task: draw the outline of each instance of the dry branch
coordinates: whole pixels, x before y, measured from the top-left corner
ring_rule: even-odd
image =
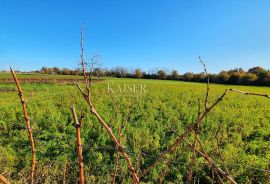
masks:
[[[118,150],[117,153],[116,158],[114,171],[112,177],[112,182],[110,183],[115,184],[115,181],[118,169],[120,154]]]
[[[133,178],[133,182],[137,184],[138,182],[139,184],[139,178],[134,168],[130,158],[128,154],[126,152],[124,148],[116,138],[112,130],[103,119],[96,110],[92,103],[90,93],[90,86],[91,80],[88,79],[85,65],[84,58],[84,49],[83,45],[84,41],[83,34],[84,36],[84,25],[81,32],[81,48],[82,52],[81,56],[82,64],[82,68],[84,76],[86,89],[86,94],[81,87],[77,84],[77,86],[81,92],[84,97],[90,109],[90,112],[96,117],[103,127],[104,127],[114,143],[118,150],[126,161]]]
[[[203,60],[202,60],[200,56],[199,55],[199,59],[202,65],[203,65],[204,71],[207,77],[207,87],[205,99],[205,103],[204,104],[206,110],[208,105],[209,91],[210,91],[209,80],[208,71],[207,73],[206,65]]]
[[[257,96],[265,97],[269,99],[270,99],[270,95],[266,94],[262,94],[250,92],[241,91],[236,89],[228,89],[231,91],[239,93],[246,95],[250,95]]]
[[[185,140],[183,141],[193,150],[194,150],[206,160],[210,166],[210,167],[214,169],[225,178],[231,183],[234,184],[238,184],[233,180],[234,179],[230,176],[215,164],[215,163],[207,154],[203,148],[203,146],[200,140],[196,135],[197,134],[194,134],[199,144],[202,149],[202,151],[200,151],[194,147],[193,146],[193,145],[189,143]],[[174,129],[172,129],[173,131],[177,136],[181,136],[181,135],[177,133]]]
[[[143,171],[140,177],[142,178],[143,177],[154,167],[160,162],[164,160],[165,155],[170,154],[170,155],[176,152],[177,149],[179,145],[184,138],[189,135],[192,131],[193,130],[198,126],[207,115],[216,105],[222,101],[224,97],[227,93],[227,90],[225,90],[225,92],[217,99],[216,100],[213,104],[202,113],[196,122],[188,126],[188,127],[182,135],[178,137],[172,146],[164,152],[161,153],[155,162],[154,162],[147,168]]]
[[[80,134],[81,122],[78,121],[80,120],[78,120],[74,104],[71,108],[72,113],[75,125],[76,131],[77,147],[78,160],[79,170],[80,180],[80,184],[84,184],[84,179],[85,181],[84,174],[84,166],[83,162],[82,147],[82,143]]]
[[[4,184],[10,184],[8,180],[1,174],[0,175],[0,182],[2,182]]]
[[[13,78],[16,84],[18,92],[21,102],[23,109],[24,117],[26,124],[28,132],[28,135],[31,146],[32,160],[31,164],[30,179],[30,183],[33,184],[34,184],[34,179],[36,163],[36,154],[35,144],[33,136],[32,129],[30,123],[30,117],[28,115],[26,103],[24,96],[24,94],[22,90],[19,82],[15,73],[11,67],[10,68],[11,72],[13,76]]]

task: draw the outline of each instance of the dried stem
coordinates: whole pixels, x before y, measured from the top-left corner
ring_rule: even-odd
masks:
[[[206,110],[208,105],[209,92],[210,88],[209,83],[209,78],[208,73],[206,67],[206,65],[203,61],[199,55],[199,59],[202,65],[203,65],[204,71],[207,77],[207,87],[205,99],[205,103],[204,104]]]
[[[250,95],[259,96],[265,97],[269,99],[270,99],[270,95],[266,94],[262,94],[250,92],[241,91],[236,89],[228,89],[231,91],[239,93],[246,95]]]
[[[185,140],[183,141],[193,150],[194,150],[206,160],[210,166],[210,167],[214,169],[219,173],[231,183],[234,184],[238,184],[233,180],[234,179],[230,176],[215,164],[215,162],[208,156],[203,148],[202,144],[200,140],[196,135],[195,137],[197,140],[199,144],[202,149],[202,151],[200,151],[194,147],[193,146],[193,145],[189,143]],[[181,136],[181,135],[177,133],[174,129],[172,129],[175,134],[179,136]]]
[[[32,160],[31,164],[30,179],[30,183],[33,184],[34,184],[34,179],[36,163],[36,154],[35,144],[33,136],[32,129],[30,123],[30,117],[28,115],[26,103],[24,96],[24,94],[22,90],[19,82],[15,73],[11,67],[10,68],[11,72],[13,76],[13,78],[16,84],[18,92],[21,102],[23,109],[24,117],[26,124],[28,132],[28,135],[31,146]]]
[[[81,50],[81,62],[83,74],[85,81],[86,88],[87,90],[87,94],[90,96],[90,90],[88,90],[90,88],[89,85],[90,85],[89,82],[87,74],[86,65],[85,67],[84,51],[84,37],[85,25],[83,24],[81,32],[81,44],[80,42]]]
[[[137,184],[138,183],[140,182],[139,179],[138,175],[137,175],[130,158],[128,154],[126,152],[124,148],[116,138],[112,130],[103,119],[96,110],[92,103],[90,95],[90,87],[89,82],[90,84],[89,78],[88,80],[84,59],[83,38],[84,26],[81,33],[81,44],[82,52],[81,56],[82,62],[82,70],[83,70],[86,87],[87,93],[84,92],[81,87],[77,84],[77,86],[83,95],[90,109],[90,111],[98,120],[101,124],[106,130],[109,135],[110,135],[111,139],[114,143],[118,150],[126,161],[133,178],[133,182]]]
[[[193,133],[199,144],[201,148],[203,153],[206,156],[202,157],[206,159],[206,160],[212,168],[213,169],[218,173],[219,173],[231,183],[236,183],[228,173],[223,171],[223,170],[220,169],[208,155],[206,152],[202,143],[198,136],[197,136],[194,131]]]
[[[10,183],[1,173],[0,175],[0,181],[4,184],[10,184]]]
[[[118,169],[119,163],[120,154],[118,150],[117,153],[116,158],[114,171],[112,177],[112,182],[110,183],[115,184],[115,181]]]
[[[84,174],[84,166],[83,162],[82,147],[82,143],[80,134],[81,122],[78,121],[80,120],[78,120],[74,104],[71,108],[72,113],[75,125],[76,131],[77,147],[78,160],[79,170],[80,180],[80,184],[84,184],[84,179],[85,181]]]
[[[164,159],[165,155],[170,154],[170,155],[174,153],[177,149],[181,141],[192,132],[192,130],[196,128],[202,121],[206,116],[216,105],[222,101],[224,97],[227,93],[227,90],[225,90],[225,92],[217,99],[216,100],[213,104],[202,113],[196,122],[188,126],[188,127],[182,135],[177,138],[173,145],[164,152],[161,153],[155,162],[154,162],[147,168],[142,172],[141,177],[141,178],[145,176],[148,172],[160,162]]]

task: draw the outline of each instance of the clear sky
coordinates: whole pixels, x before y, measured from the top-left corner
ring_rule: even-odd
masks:
[[[83,1],[75,0],[0,0],[0,70],[7,69],[10,63],[15,69],[26,70],[32,70],[39,69],[43,66],[54,67],[52,66],[75,68],[80,58],[80,31],[82,23],[86,23],[85,41],[86,57],[90,58],[93,54],[100,54],[103,66],[108,67],[120,66],[131,67],[139,67],[146,70],[157,67],[161,68],[176,69],[183,73],[188,71],[199,72],[203,70],[198,61],[198,56],[202,56],[207,63],[209,72],[219,72],[220,70],[241,67],[245,69],[259,65],[270,69],[270,0],[264,0],[94,0]]]

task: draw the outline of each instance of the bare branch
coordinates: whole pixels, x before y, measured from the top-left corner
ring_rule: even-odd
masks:
[[[206,67],[206,65],[203,61],[199,55],[199,59],[202,65],[203,65],[204,71],[207,77],[207,88],[206,92],[205,103],[204,104],[206,110],[208,105],[209,91],[210,89],[209,84],[209,78],[208,73]]]
[[[117,153],[116,158],[114,171],[112,177],[112,182],[110,183],[115,184],[115,181],[118,169],[120,154],[118,150]]]
[[[79,171],[80,180],[80,184],[84,184],[84,179],[85,181],[84,174],[84,166],[83,162],[82,147],[81,137],[80,134],[81,122],[78,121],[80,120],[78,120],[76,112],[75,107],[76,106],[72,105],[71,110],[73,117],[75,125],[76,131],[77,148],[78,159]]]
[[[204,150],[200,140],[197,136],[195,136],[200,145],[203,150],[202,152],[197,149],[194,147],[189,143],[185,140],[183,141],[193,150],[194,150],[206,160],[210,166],[210,167],[214,169],[219,173],[231,183],[234,184],[238,184],[233,180],[234,179],[230,176],[216,165],[214,161],[208,156]],[[177,133],[174,129],[172,129],[175,134],[179,136],[181,136],[181,135]]]
[[[90,82],[87,76],[87,74],[84,59],[84,54],[83,37],[84,27],[82,28],[81,37],[81,47],[82,53],[81,55],[82,65],[84,76],[87,93],[85,94],[78,84],[77,86],[83,95],[87,103],[90,108],[90,112],[98,119],[99,123],[104,127],[114,143],[118,150],[126,161],[133,178],[133,182],[137,184],[138,182],[139,184],[139,178],[137,175],[130,158],[126,152],[124,148],[116,138],[112,130],[103,119],[96,110],[92,103],[90,96]]]
[[[10,70],[13,76],[13,78],[16,84],[19,95],[21,102],[23,110],[24,116],[24,117],[26,124],[28,132],[29,141],[31,145],[32,160],[31,164],[30,179],[30,183],[33,184],[34,184],[34,179],[36,163],[36,154],[35,144],[34,140],[31,126],[30,122],[30,118],[27,111],[26,100],[25,102],[24,94],[22,90],[19,82],[15,73],[11,67],[10,66]]]
[[[217,99],[216,100],[210,107],[206,109],[202,115],[198,118],[197,122],[194,123],[188,126],[188,127],[182,135],[177,138],[173,145],[164,152],[160,154],[160,155],[155,162],[154,162],[147,168],[143,171],[140,177],[142,178],[143,177],[154,167],[160,162],[164,159],[165,155],[169,154],[173,154],[177,149],[181,141],[183,141],[184,138],[189,135],[189,133],[199,125],[206,116],[216,105],[222,101],[227,92],[227,90],[225,90],[225,92]]]
[[[88,85],[88,78],[86,69],[85,65],[84,54],[84,37],[85,25],[83,24],[81,32],[81,44],[80,42],[81,50],[81,61],[82,69],[85,81],[86,87],[86,88],[90,87]]]
[[[270,95],[266,94],[262,94],[250,92],[241,91],[236,89],[228,89],[231,91],[239,93],[246,95],[250,95],[259,96],[265,97],[269,99],[270,99]]]

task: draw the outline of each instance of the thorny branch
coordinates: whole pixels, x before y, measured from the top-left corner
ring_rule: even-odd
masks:
[[[24,94],[22,90],[19,82],[15,73],[11,67],[10,68],[11,72],[13,76],[13,78],[16,84],[18,92],[21,102],[23,110],[24,116],[24,117],[28,131],[29,143],[30,141],[31,146],[32,160],[31,164],[30,179],[30,183],[33,184],[34,184],[34,179],[36,163],[36,154],[35,144],[34,140],[31,126],[30,121],[30,117],[28,115],[26,103],[24,96]]]

